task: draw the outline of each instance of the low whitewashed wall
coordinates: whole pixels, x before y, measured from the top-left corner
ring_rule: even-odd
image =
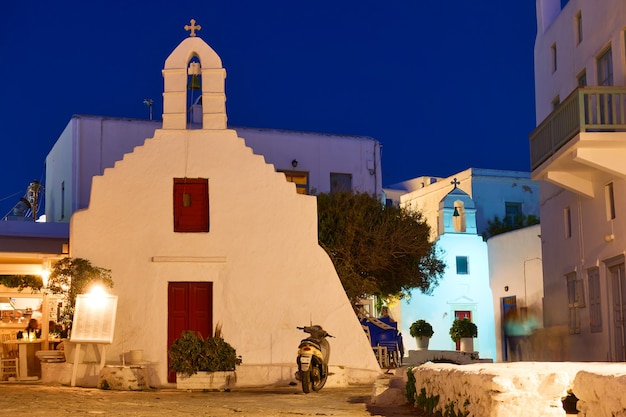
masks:
[[[622,417],[626,416],[626,364],[594,364],[593,367],[582,370],[577,373],[574,382],[573,391],[579,400],[577,408],[581,411],[578,415],[582,417]]]
[[[428,364],[413,368],[418,399],[423,404],[430,402],[435,412],[439,411],[444,414],[451,411],[469,417],[516,417],[539,416],[546,417],[566,415],[561,401],[571,392],[578,398],[579,417],[607,417],[626,416],[626,364],[549,362],[516,362],[510,363],[460,365],[442,364]]]

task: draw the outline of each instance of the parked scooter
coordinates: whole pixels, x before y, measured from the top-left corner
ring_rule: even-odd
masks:
[[[330,345],[326,338],[331,336],[320,325],[310,325],[312,326],[296,327],[311,335],[301,341],[298,350],[297,362],[298,370],[296,373],[296,379],[301,381],[303,393],[308,393],[312,390],[317,391],[321,390],[328,378],[328,364],[330,353]]]

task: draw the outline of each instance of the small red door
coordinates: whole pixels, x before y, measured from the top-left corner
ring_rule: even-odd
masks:
[[[472,321],[471,311],[468,311],[458,310],[456,311],[455,312],[455,320],[462,320],[466,318],[470,321]],[[456,351],[460,350],[460,341],[456,343]]]
[[[188,330],[197,331],[205,338],[212,336],[212,282],[169,282],[168,287],[168,349],[172,344],[184,331]],[[168,371],[168,382],[176,382],[176,376],[174,372]],[[169,368],[169,354],[168,356],[168,370]]]

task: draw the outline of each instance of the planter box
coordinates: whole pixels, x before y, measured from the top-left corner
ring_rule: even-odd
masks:
[[[189,377],[181,373],[177,373],[176,380],[177,389],[190,389],[213,390],[222,390],[229,389],[235,386],[236,382],[236,371],[212,372],[202,372],[202,371]]]
[[[419,336],[421,337],[415,337],[417,345],[417,350],[428,350],[430,337]]]
[[[465,352],[474,352],[474,339],[472,338],[461,338],[460,343],[460,351]]]

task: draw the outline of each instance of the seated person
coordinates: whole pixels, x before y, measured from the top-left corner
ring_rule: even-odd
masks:
[[[31,318],[29,321],[28,327],[23,331],[18,332],[17,335],[17,339],[23,339],[21,338],[31,339],[30,334],[34,334],[33,338],[40,338],[41,336],[41,329],[39,328],[39,324],[37,320],[38,319]]]

